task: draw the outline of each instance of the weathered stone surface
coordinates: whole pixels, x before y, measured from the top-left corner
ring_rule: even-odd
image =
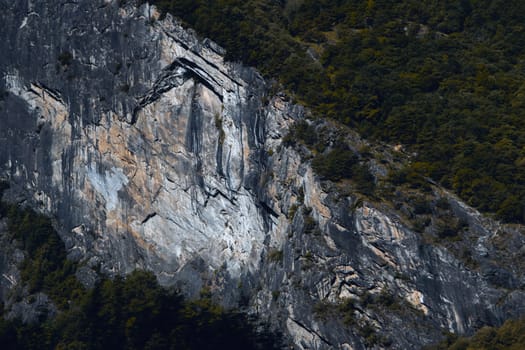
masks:
[[[505,318],[524,314],[524,268],[515,262],[525,241],[518,229],[511,231],[480,215],[444,191],[456,214],[467,222],[474,247],[472,256],[481,266],[472,269],[444,246],[436,245],[408,228],[393,209],[339,191],[320,182],[299,150],[285,145],[282,140],[295,120],[305,118],[303,109],[287,101],[285,96],[268,96],[266,84],[254,70],[223,61],[223,50],[209,40],[199,41],[193,32],[184,30],[171,16],[161,20],[154,7],[126,5],[120,8],[116,1],[89,0],[57,1],[0,0],[0,20],[6,28],[0,34],[0,176],[12,182],[11,198],[25,198],[29,204],[53,217],[72,259],[85,261],[88,267],[100,266],[105,273],[126,273],[140,267],[154,271],[162,283],[177,286],[192,296],[207,284],[226,305],[244,305],[285,330],[296,349],[362,349],[366,347],[417,348],[440,339],[443,329],[467,334],[483,324],[500,324]],[[85,268],[76,274],[85,285],[94,284],[95,277]],[[2,253],[0,267],[9,277],[9,253]],[[386,172],[380,164],[374,165],[375,172]]]

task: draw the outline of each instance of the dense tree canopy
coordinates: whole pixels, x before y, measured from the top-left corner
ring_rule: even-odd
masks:
[[[483,327],[474,335],[468,338],[451,335],[444,341],[438,345],[425,348],[427,350],[513,350],[525,349],[525,320],[509,320],[500,327],[496,328],[492,327]]]
[[[453,190],[471,205],[509,222],[525,222],[525,128],[522,123],[525,112],[525,25],[525,5],[524,1],[480,0],[442,1],[420,0],[391,1],[383,0],[245,0],[215,0],[209,1],[153,0],[159,7],[181,18],[203,35],[210,37],[228,49],[228,58],[258,67],[265,75],[277,78],[297,99],[311,108],[317,117],[330,118],[357,129],[365,137],[402,145],[417,155],[415,161],[426,164],[421,175],[430,177]]]

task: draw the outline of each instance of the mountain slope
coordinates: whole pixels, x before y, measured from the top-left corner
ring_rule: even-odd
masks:
[[[450,1],[368,1],[356,0],[334,1],[273,1],[269,0],[179,1],[155,0],[156,4],[180,17],[200,33],[216,40],[228,50],[228,57],[257,67],[270,77],[279,79],[302,103],[313,109],[317,117],[333,119],[357,129],[366,138],[384,141],[406,148],[413,156],[414,163],[406,170],[431,178],[457,193],[466,203],[507,222],[523,223],[525,219],[525,176],[524,169],[525,131],[522,125],[525,47],[522,22],[525,12],[522,1],[478,0]]]
[[[522,234],[517,226],[506,226],[486,218],[440,187],[420,178],[419,189],[411,183],[392,187],[385,180],[390,172],[398,170],[408,157],[388,147],[366,143],[354,133],[327,121],[311,121],[309,113],[280,93],[276,94],[255,70],[224,61],[224,50],[209,40],[199,41],[191,30],[185,30],[170,15],[163,19],[156,9],[147,5],[119,4],[115,1],[39,2],[21,1],[14,3],[1,0],[1,19],[7,29],[2,33],[1,88],[4,92],[0,107],[0,175],[12,184],[6,198],[22,202],[52,216],[70,257],[85,266],[78,276],[89,285],[89,268],[112,275],[128,273],[137,268],[153,271],[161,283],[175,286],[194,297],[206,286],[225,306],[245,305],[249,311],[283,328],[296,348],[356,348],[387,346],[400,349],[417,348],[441,339],[443,330],[467,334],[485,324],[494,325],[523,314]],[[325,144],[326,164],[308,147],[320,140]],[[329,181],[332,169],[357,175],[339,182]]]

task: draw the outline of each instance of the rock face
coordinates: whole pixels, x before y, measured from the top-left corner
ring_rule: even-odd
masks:
[[[443,330],[466,334],[485,324],[498,324],[508,317],[524,315],[523,270],[517,263],[504,269],[496,263],[502,253],[495,243],[504,233],[518,247],[509,258],[522,256],[523,237],[518,231],[500,227],[447,194],[456,214],[467,222],[472,240],[472,259],[482,262],[474,269],[443,247],[429,242],[402,223],[396,210],[340,192],[317,178],[298,148],[285,145],[283,138],[294,121],[304,118],[304,109],[287,101],[285,95],[269,96],[269,88],[255,70],[224,62],[222,49],[209,40],[199,41],[193,32],[184,29],[169,15],[163,20],[154,7],[99,0],[58,1],[0,0],[0,19],[5,28],[0,34],[0,176],[12,183],[11,198],[23,198],[34,208],[53,216],[71,258],[84,261],[88,267],[98,267],[107,273],[127,273],[137,268],[152,270],[163,284],[177,286],[190,295],[196,295],[203,286],[210,286],[225,305],[243,305],[282,328],[297,349],[362,349],[366,347],[417,348],[440,339]]]

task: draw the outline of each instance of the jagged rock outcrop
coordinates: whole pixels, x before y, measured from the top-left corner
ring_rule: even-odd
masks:
[[[229,306],[242,304],[286,330],[291,342],[299,349],[361,349],[367,347],[417,348],[440,339],[443,330],[467,333],[484,324],[497,324],[509,317],[523,315],[523,267],[511,262],[524,252],[502,248],[498,238],[504,235],[517,246],[525,241],[518,229],[503,228],[470,209],[438,187],[432,187],[451,203],[454,213],[466,222],[471,245],[470,258],[480,263],[470,267],[448,248],[430,241],[407,226],[398,210],[363,198],[319,180],[299,150],[282,142],[293,122],[304,117],[304,110],[288,101],[284,95],[269,96],[269,87],[255,70],[223,61],[223,50],[209,40],[198,40],[196,34],[183,28],[169,15],[163,20],[155,8],[105,0],[51,1],[0,1],[0,17],[4,27],[0,42],[0,175],[11,182],[10,198],[25,199],[31,206],[53,217],[72,259],[82,260],[87,267],[99,267],[106,273],[126,273],[138,268],[152,270],[163,284],[175,285],[193,296],[206,284]],[[509,259],[507,270],[498,265],[497,259]]]

